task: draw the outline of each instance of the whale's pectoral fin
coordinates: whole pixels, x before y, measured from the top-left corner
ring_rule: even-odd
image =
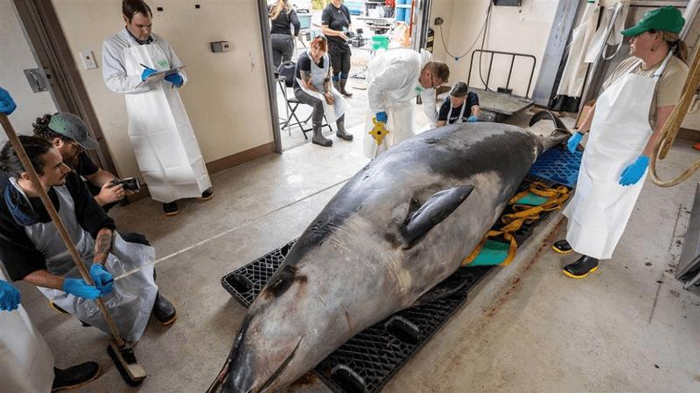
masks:
[[[431,289],[431,290],[421,296],[412,306],[418,306],[431,303],[436,300],[443,299],[451,296],[456,293],[460,292],[465,286],[473,281],[470,274],[465,271],[465,269],[458,269],[457,271]]]
[[[408,216],[401,231],[405,242],[405,249],[412,247],[426,234],[434,227],[441,222],[460,206],[463,201],[469,196],[474,187],[471,185],[464,185],[440,191],[431,196],[424,204],[415,210],[409,209]],[[414,202],[410,206],[415,207]]]

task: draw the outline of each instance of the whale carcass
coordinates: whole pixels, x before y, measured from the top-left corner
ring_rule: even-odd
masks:
[[[463,258],[470,254],[499,216],[538,156],[545,150],[566,140],[569,134],[559,120],[547,112],[539,112],[530,123],[546,117],[554,120],[556,132],[550,137],[537,136],[519,127],[495,123],[467,123],[445,126],[415,136],[375,159],[348,181],[307,228],[288,254],[284,262],[251,306],[237,335],[222,375],[228,374],[222,390],[232,393],[274,392],[287,386],[311,369],[355,334],[383,319],[420,301],[423,295],[458,269]]]

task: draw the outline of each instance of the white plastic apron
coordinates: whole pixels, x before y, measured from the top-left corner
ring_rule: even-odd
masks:
[[[634,74],[630,71],[616,81],[601,94],[597,101],[589,138],[583,156],[574,197],[563,213],[568,219],[567,240],[576,252],[599,259],[610,259],[617,244],[623,233],[646,178],[646,172],[639,182],[630,186],[623,186],[619,184],[620,175],[625,168],[639,157],[646,145],[653,131],[649,123],[649,112],[656,84],[672,54],[671,51],[652,78]]]
[[[153,278],[154,267],[150,265],[141,270],[114,283],[114,290],[102,298],[123,339],[130,341],[138,341],[143,333],[151,313],[158,289]],[[24,227],[26,233],[38,251],[45,256],[48,273],[70,278],[82,278],[53,221],[45,223],[38,223]],[[155,252],[153,247],[125,242],[115,230],[112,249],[104,266],[114,277],[151,263],[155,260]],[[65,186],[53,187],[59,198],[60,207],[58,214],[83,261],[89,271],[94,255],[94,242],[91,236],[81,228],[76,218],[73,198]],[[37,287],[46,297],[63,309],[74,315],[82,321],[96,327],[105,332],[111,332],[98,307],[94,301],[74,296],[61,290]],[[24,195],[21,189],[16,184],[15,179],[11,179],[13,185]]]
[[[328,123],[333,123],[338,119],[343,116],[345,112],[349,110],[350,106],[340,93],[335,89],[331,82],[331,91],[334,101],[334,105],[328,105],[324,95],[319,92],[324,90],[324,83],[330,74],[330,60],[327,54],[324,55],[323,60],[324,68],[319,67],[314,61],[310,51],[306,51],[311,63],[311,73],[310,71],[311,84],[319,91],[312,91],[304,88],[302,83],[297,78],[297,83],[302,90],[308,94],[322,101],[323,105],[325,118]]]
[[[7,393],[45,393],[50,392],[54,378],[54,358],[50,349],[38,331],[33,325],[21,304],[16,311],[0,311],[0,392]],[[2,269],[0,269],[0,279],[7,281]]]
[[[195,135],[179,94],[172,84],[166,81],[152,82],[150,91],[126,95],[126,103],[129,119],[129,135],[140,170],[153,200],[166,203],[179,199],[200,197],[202,192],[212,186]],[[155,44],[130,46],[124,49],[126,74],[130,76],[141,75],[144,69],[141,64],[160,71],[171,69],[165,53]]]
[[[448,112],[447,119],[448,124],[457,124],[464,123],[464,119],[463,118],[465,110],[465,109],[467,105],[466,99],[465,101],[462,105],[459,115],[458,119],[453,123],[448,123],[451,118],[453,107],[450,103],[450,108]]]

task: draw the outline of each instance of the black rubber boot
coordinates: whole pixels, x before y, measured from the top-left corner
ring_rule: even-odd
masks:
[[[54,367],[55,378],[52,385],[52,392],[77,388],[86,384],[97,378],[100,373],[100,367],[98,363],[94,362],[86,362],[63,370]]]
[[[573,263],[563,266],[563,273],[571,278],[577,279],[581,279],[586,277],[597,270],[599,262],[598,259],[584,255]]]
[[[346,90],[347,79],[341,79],[340,84],[340,90],[339,90],[342,95],[349,98],[352,97],[353,94],[351,93]]]
[[[338,81],[333,80],[332,82],[333,86],[336,91],[340,92],[341,88],[340,87],[340,82]]]
[[[322,125],[320,124],[314,124],[313,127],[313,132],[312,143],[315,144],[326,147],[330,147],[333,143],[332,140],[325,138],[322,134]]]
[[[346,132],[344,125],[344,116],[343,116],[336,121],[337,130],[336,135],[340,138],[347,141],[352,141],[353,139],[353,135]]]
[[[154,304],[152,312],[153,316],[163,325],[166,326],[174,323],[177,318],[177,313],[176,309],[173,304],[161,295],[157,294]]]
[[[555,241],[552,247],[553,250],[561,254],[568,254],[572,252],[573,250],[569,243],[564,239],[562,240]]]

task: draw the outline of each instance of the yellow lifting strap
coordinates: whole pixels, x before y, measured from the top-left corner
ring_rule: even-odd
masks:
[[[505,265],[510,264],[514,258],[518,245],[515,238],[512,234],[520,229],[524,223],[531,223],[539,219],[539,214],[542,212],[560,209],[570,195],[568,188],[561,186],[555,188],[551,188],[540,182],[533,182],[527,190],[517,194],[509,201],[509,205],[513,206],[514,213],[502,215],[500,221],[506,225],[498,230],[490,230],[479,244],[468,257],[463,260],[462,266],[466,266],[475,260],[489,238],[501,236],[510,243],[508,254],[507,258],[500,264]],[[543,197],[548,197],[547,201],[538,206],[534,206],[518,204],[518,201],[531,193]]]

